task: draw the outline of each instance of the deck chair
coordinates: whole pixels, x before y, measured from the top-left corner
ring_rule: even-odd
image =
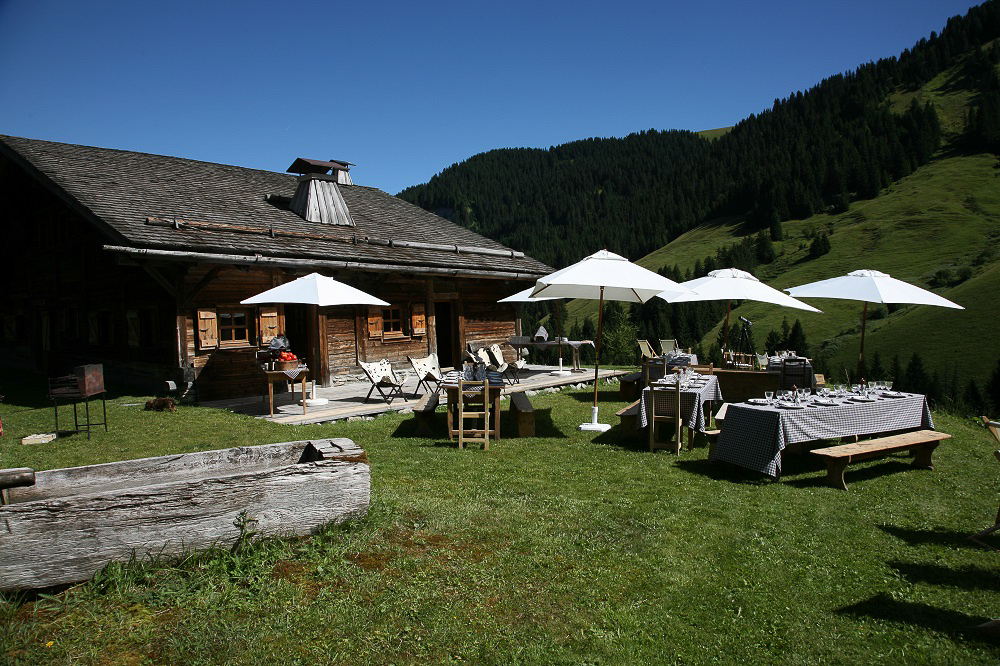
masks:
[[[377,389],[385,402],[390,406],[394,398],[406,399],[402,387],[405,375],[401,377],[394,372],[387,358],[376,362],[369,362],[359,361],[360,365],[371,382],[372,386],[365,399],[366,403],[373,392]]]
[[[637,340],[643,360],[646,360],[654,358],[657,356],[655,352],[652,347],[647,340],[638,339],[640,340]]]
[[[661,349],[661,353],[665,355],[678,349],[678,344],[676,339],[660,339],[659,342]]]
[[[476,441],[481,442],[483,450],[489,450],[489,440],[491,434],[496,434],[496,425],[491,426],[490,415],[491,402],[489,398],[489,380],[476,381],[459,378],[458,383],[458,448],[463,449],[466,442]],[[472,427],[467,427],[466,422],[472,420]],[[478,427],[480,418],[482,422],[482,428]]]
[[[768,366],[769,362],[769,358],[767,354],[755,354],[757,362],[759,369],[766,370]]]
[[[443,373],[440,367],[437,354],[432,352],[429,356],[420,358],[407,357],[417,377],[417,387],[423,386],[426,393],[438,392],[440,388],[440,383],[443,379]]]
[[[994,525],[967,537],[971,540],[981,545],[995,550],[994,546],[981,541],[981,537],[986,536],[1000,530],[1000,507],[998,510]],[[985,426],[1000,443],[1000,422],[991,421],[987,417],[983,416],[981,418]],[[1000,450],[996,450],[993,455],[1000,461]]]
[[[651,407],[650,419],[648,425],[648,436],[650,453],[659,448],[672,448],[675,454],[679,454],[682,447],[682,431],[685,427],[681,412],[681,395],[680,384],[678,383],[673,386],[663,386],[651,385],[649,398]],[[675,436],[673,444],[662,444],[656,441],[656,423],[669,422],[674,424],[674,432]],[[688,428],[688,446],[690,451],[693,444],[693,433]]]

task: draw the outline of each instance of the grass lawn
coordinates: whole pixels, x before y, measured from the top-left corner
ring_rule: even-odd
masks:
[[[533,397],[538,421],[537,438],[502,440],[485,453],[415,436],[410,415],[385,415],[372,421],[285,427],[216,410],[183,406],[175,413],[143,412],[144,396],[114,397],[108,406],[111,432],[65,438],[43,445],[20,445],[21,436],[52,430],[52,409],[38,398],[45,390],[0,376],[0,413],[7,433],[0,441],[0,467],[31,466],[39,469],[184,451],[332,436],[348,436],[366,448],[372,465],[372,506],[367,518],[327,528],[310,538],[261,541],[238,552],[211,551],[153,565],[112,565],[90,582],[54,594],[16,595],[0,601],[0,663],[66,663],[293,663],[382,664],[467,662],[493,664],[834,663],[997,663],[1000,642],[967,629],[1000,614],[998,554],[964,538],[994,522],[997,499],[996,443],[971,420],[936,412],[935,426],[955,436],[935,452],[936,471],[910,470],[904,456],[850,466],[847,493],[823,486],[825,471],[812,460],[791,461],[780,484],[710,464],[705,447],[677,455],[644,452],[641,440],[627,441],[617,427],[602,435],[577,431],[576,425],[589,419],[591,392],[573,390]],[[608,421],[623,404],[611,387],[601,393],[601,420]]]

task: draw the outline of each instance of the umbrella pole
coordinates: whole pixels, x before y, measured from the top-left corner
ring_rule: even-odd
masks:
[[[857,382],[861,383],[863,379],[861,375],[863,363],[864,345],[866,322],[868,303],[866,300],[864,303],[862,320],[860,345],[859,356],[857,371]]]
[[[558,344],[559,366],[559,371],[563,371],[563,360],[562,343],[561,326],[558,302],[555,306],[555,314]]]
[[[728,338],[729,324],[731,301],[727,299],[727,311],[725,323],[724,334],[724,339],[723,352],[725,352],[728,347]]]
[[[603,300],[605,287],[601,286],[600,290],[599,309],[599,319],[597,333],[597,341],[595,353],[595,369],[594,392],[591,422],[580,424],[579,429],[584,430],[594,430],[603,432],[610,429],[610,424],[604,424],[598,423],[598,394],[599,360],[600,354],[603,323]]]

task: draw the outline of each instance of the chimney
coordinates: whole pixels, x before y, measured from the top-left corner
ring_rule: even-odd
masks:
[[[356,226],[339,189],[339,185],[353,185],[348,171],[352,163],[339,161],[325,161],[297,158],[286,172],[299,174],[298,185],[289,207],[293,211],[308,221],[341,226]]]

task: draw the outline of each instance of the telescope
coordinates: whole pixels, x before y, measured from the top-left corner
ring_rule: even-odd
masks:
[[[741,315],[739,318],[741,322],[748,326],[753,326],[753,322]]]

